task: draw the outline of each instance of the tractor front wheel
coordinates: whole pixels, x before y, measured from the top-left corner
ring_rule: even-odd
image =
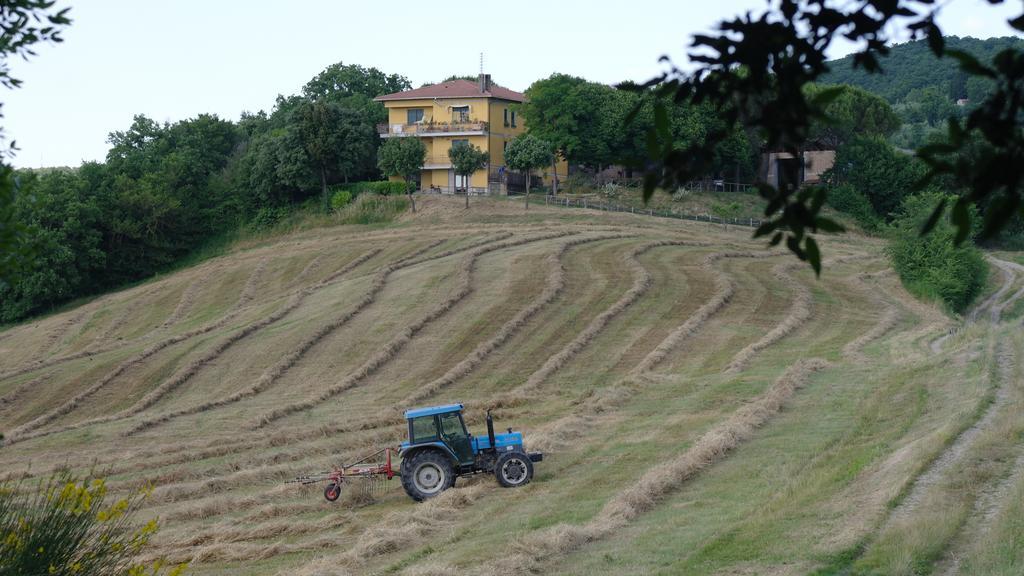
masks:
[[[525,453],[519,452],[506,452],[497,459],[494,470],[497,480],[502,487],[508,488],[519,487],[529,483],[533,475],[533,464],[529,457]]]
[[[453,467],[447,456],[437,451],[427,450],[416,454],[408,461],[403,461],[401,468],[401,477],[403,487],[409,496],[418,502],[435,496],[454,485],[455,476]]]

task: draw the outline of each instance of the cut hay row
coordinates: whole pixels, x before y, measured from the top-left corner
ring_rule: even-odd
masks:
[[[1003,282],[999,289],[970,311],[967,317],[968,322],[976,322],[983,313],[988,310],[991,322],[995,323],[999,321],[999,314],[996,305],[1009,291],[1012,287],[1016,276],[1010,266],[1004,261],[991,257],[985,258],[1000,270]]]
[[[409,548],[410,544],[425,538],[447,532],[455,527],[454,518],[455,514],[471,505],[485,493],[484,483],[470,481],[469,485],[463,488],[448,490],[410,510],[405,509],[391,513],[379,522],[363,531],[351,547],[341,554],[325,555],[308,562],[297,571],[290,571],[286,573],[307,576],[331,574],[348,574],[352,570],[357,570],[371,560],[389,553]]]
[[[595,393],[578,406],[573,412],[554,421],[531,436],[531,447],[546,451],[558,450],[591,425],[593,418],[627,401],[632,395],[641,379],[670,353],[688,339],[695,335],[706,322],[729,303],[735,294],[735,282],[731,277],[714,266],[717,261],[727,258],[753,258],[773,256],[769,253],[736,251],[710,254],[703,259],[702,267],[715,277],[716,290],[713,295],[679,326],[671,332],[634,367],[627,376],[615,384]]]
[[[311,409],[333,397],[356,386],[393,358],[421,331],[432,322],[443,316],[473,291],[472,280],[476,262],[481,255],[498,250],[514,247],[534,242],[548,240],[575,234],[563,231],[546,235],[508,240],[479,247],[471,251],[463,260],[458,272],[457,287],[449,297],[423,317],[409,325],[400,333],[356,370],[337,384],[327,387],[323,391],[304,401],[296,402],[268,412],[257,418],[252,429],[259,429],[287,416]]]
[[[786,317],[771,330],[759,339],[740,350],[732,359],[726,369],[725,373],[734,374],[742,371],[757,354],[772,345],[781,340],[809,320],[813,313],[813,295],[808,287],[791,276],[789,272],[799,266],[805,266],[800,262],[776,265],[773,269],[773,275],[783,286],[792,286],[794,291],[793,301]]]
[[[565,273],[562,257],[568,249],[588,242],[627,237],[623,235],[576,238],[561,244],[557,251],[548,256],[548,265],[549,271],[544,290],[529,305],[500,327],[496,334],[486,341],[481,343],[466,357],[441,376],[422,386],[407,396],[403,403],[407,405],[416,403],[455,383],[459,379],[467,375],[517,332],[532,318],[548,305],[565,289]]]
[[[636,302],[651,286],[651,276],[638,260],[639,256],[652,249],[663,246],[683,246],[706,247],[706,244],[681,241],[659,241],[638,247],[625,256],[625,262],[633,271],[633,283],[630,289],[617,301],[597,316],[570,342],[549,358],[520,385],[507,393],[500,395],[490,402],[490,407],[495,408],[516,405],[536,393],[549,378],[576,356],[596,337],[605,329],[609,322]]]
[[[1010,391],[1013,381],[1010,375],[1014,361],[1012,348],[1004,341],[999,343],[996,353],[996,380],[992,400],[982,414],[972,423],[961,431],[955,438],[927,467],[922,473],[915,478],[907,495],[891,513],[886,524],[887,526],[904,520],[911,516],[923,500],[930,489],[941,481],[954,466],[968,456],[981,435],[993,425],[999,413],[1010,399]]]
[[[25,382],[21,384],[8,394],[0,398],[0,416],[4,416],[7,411],[11,410],[17,402],[36,387],[44,383],[51,375],[43,375]]]
[[[0,373],[0,380],[11,378],[59,364],[116,350],[128,344],[141,341],[158,329],[158,327],[142,336],[133,339],[129,342],[120,342],[104,347],[88,347],[76,353],[36,361],[35,363],[4,373]],[[252,298],[251,286],[255,285],[254,278],[264,270],[261,266],[257,266],[249,277],[245,288],[240,294],[239,298],[229,310],[217,320],[199,329],[189,332],[190,337],[200,335],[223,326],[241,313]],[[178,342],[183,340],[175,340],[172,344]],[[260,265],[265,265],[265,259]],[[176,336],[169,339],[179,338]]]
[[[250,276],[245,289],[233,309],[215,321],[196,329],[165,339],[150,346],[134,356],[124,361],[94,384],[54,409],[10,431],[3,441],[7,445],[27,439],[29,433],[73,411],[78,405],[109,384],[126,371],[140,364],[150,357],[170,346],[220,328],[240,313],[242,306],[252,299],[256,283],[256,279],[262,272],[266,264],[266,259],[263,259]]]
[[[258,395],[286,374],[314,346],[345,325],[373,303],[384,289],[391,274],[395,271],[425,261],[418,258],[444,242],[444,240],[437,240],[422,247],[411,254],[385,266],[375,277],[369,289],[355,306],[323,325],[275,363],[264,371],[251,386],[224,397],[185,408],[160,414],[143,420],[125,432],[125,436],[133,435],[180,417],[201,413],[228,405]],[[328,283],[340,276],[340,272],[323,282]],[[436,255],[427,260],[444,257]]]
[[[125,435],[130,436],[177,418],[200,413],[223,407],[260,394],[283,376],[313,347],[346,324],[376,301],[377,297],[384,289],[391,274],[399,270],[431,261],[448,257],[464,251],[478,250],[489,245],[494,245],[511,236],[510,232],[491,237],[465,247],[450,249],[428,257],[420,257],[446,241],[438,240],[397,261],[386,266],[375,276],[370,288],[361,300],[351,309],[320,328],[272,366],[265,370],[253,385],[230,395],[191,407],[165,413],[143,420],[127,431]]]
[[[1004,310],[1012,306],[1024,296],[1024,285],[1008,298],[994,305],[992,312],[992,317],[995,322],[1001,321]],[[990,259],[1001,264],[1010,270],[1014,275],[1014,281],[1021,276],[1017,273],[1024,273],[1024,266],[1013,262],[1003,260],[989,255]]]
[[[877,340],[886,334],[898,324],[900,317],[899,309],[888,300],[879,296],[877,291],[868,286],[866,281],[870,276],[866,274],[859,274],[854,277],[854,282],[862,291],[872,293],[875,305],[882,308],[884,312],[877,322],[866,332],[844,346],[842,351],[843,357],[849,361],[863,361],[865,358],[862,351],[869,344]]]
[[[50,356],[57,353],[62,346],[69,333],[77,326],[81,329],[88,319],[95,315],[100,308],[98,302],[95,302],[90,305],[82,306],[78,312],[59,323],[57,327],[48,335],[46,343],[43,345],[41,356]]]
[[[130,407],[118,413],[91,419],[65,426],[28,435],[26,437],[34,437],[73,430],[92,425],[116,421],[136,415],[153,406],[167,395],[178,389],[199,373],[202,368],[214,362],[230,348],[247,337],[279,321],[296,309],[310,296],[326,288],[339,279],[381,252],[382,248],[374,248],[357,257],[327,278],[294,293],[285,305],[268,316],[249,324],[223,340],[199,358],[192,361]]]
[[[298,285],[302,285],[305,281],[307,277],[316,272],[319,268],[322,260],[327,253],[326,251],[322,251],[312,259],[294,279],[294,284]]]
[[[717,261],[729,258],[764,258],[777,255],[767,252],[733,251],[735,252],[719,252],[706,256],[702,264],[703,268],[714,276],[716,288],[712,297],[684,322],[667,335],[631,372],[635,375],[650,372],[667,357],[669,353],[695,334],[711,317],[731,301],[736,289],[735,283],[731,277],[714,266]]]
[[[190,312],[200,291],[208,286],[210,278],[215,270],[211,269],[194,280],[189,284],[183,292],[174,310],[160,326],[161,329],[166,329],[172,327],[187,316]]]
[[[799,360],[788,368],[763,394],[738,409],[724,421],[705,433],[687,450],[675,458],[652,467],[634,483],[611,498],[593,519],[582,525],[559,524],[525,536],[513,545],[511,553],[491,564],[503,568],[477,570],[481,573],[530,573],[539,571],[541,564],[565,555],[594,541],[616,533],[642,514],[651,510],[661,501],[697,474],[723,459],[776,415],[813,373],[828,366],[822,359]]]

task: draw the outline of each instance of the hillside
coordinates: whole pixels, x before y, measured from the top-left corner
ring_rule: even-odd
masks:
[[[960,70],[957,61],[951,58],[935,58],[924,39],[891,46],[891,53],[879,60],[885,73],[877,74],[868,73],[861,68],[854,68],[852,55],[829,62],[831,71],[822,78],[823,83],[850,84],[872,92],[886,99],[893,105],[903,101],[914,91],[935,88],[951,102],[964,97],[974,101],[980,101],[988,89],[984,83],[967,75]],[[1019,49],[1024,46],[1024,39],[1012,37],[991,38],[983,40],[969,37],[947,36],[946,49],[969,52],[983,62],[990,63],[993,57],[1003,49],[1011,47]]]
[[[465,212],[460,199],[425,197],[394,226],[332,226],[239,246],[226,255],[62,313],[0,332],[0,468],[8,479],[36,478],[65,463],[108,471],[114,492],[148,481],[156,485],[143,516],[159,516],[162,526],[151,554],[191,561],[194,574],[451,574],[455,573],[702,574],[912,573],[924,567],[972,573],[1009,573],[1024,560],[1020,517],[1024,510],[1024,398],[1019,321],[1024,269],[1008,256],[993,261],[998,282],[961,330],[936,308],[910,298],[887,265],[881,241],[852,235],[823,241],[827,269],[820,280],[784,250],[768,251],[743,228],[540,206],[480,198]],[[528,449],[546,451],[533,482],[522,489],[501,490],[491,476],[466,479],[425,505],[409,501],[396,478],[382,494],[324,502],[320,486],[303,488],[281,482],[399,442],[406,433],[402,408],[465,401],[472,431],[483,434],[482,410],[495,405],[496,425],[524,431]]]

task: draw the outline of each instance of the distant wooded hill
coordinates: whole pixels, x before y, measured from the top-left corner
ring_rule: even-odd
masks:
[[[885,73],[872,75],[861,69],[854,69],[852,55],[831,62],[831,72],[821,79],[823,83],[844,83],[860,87],[886,98],[891,103],[895,104],[905,100],[913,91],[935,88],[951,101],[966,98],[973,102],[979,101],[990,90],[985,81],[965,75],[952,58],[936,58],[929,49],[925,40],[919,40],[893,46],[889,55],[880,60]],[[1000,51],[1009,47],[1024,48],[1024,38],[1004,37],[981,40],[977,38],[949,36],[946,40],[946,48],[966,51],[987,64]]]

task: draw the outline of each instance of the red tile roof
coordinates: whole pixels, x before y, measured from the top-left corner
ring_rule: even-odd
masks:
[[[523,94],[496,85],[492,82],[488,91],[481,93],[477,82],[460,79],[401,92],[394,93],[376,97],[375,101],[387,101],[426,98],[456,98],[489,97],[518,102],[523,102],[525,98]]]

